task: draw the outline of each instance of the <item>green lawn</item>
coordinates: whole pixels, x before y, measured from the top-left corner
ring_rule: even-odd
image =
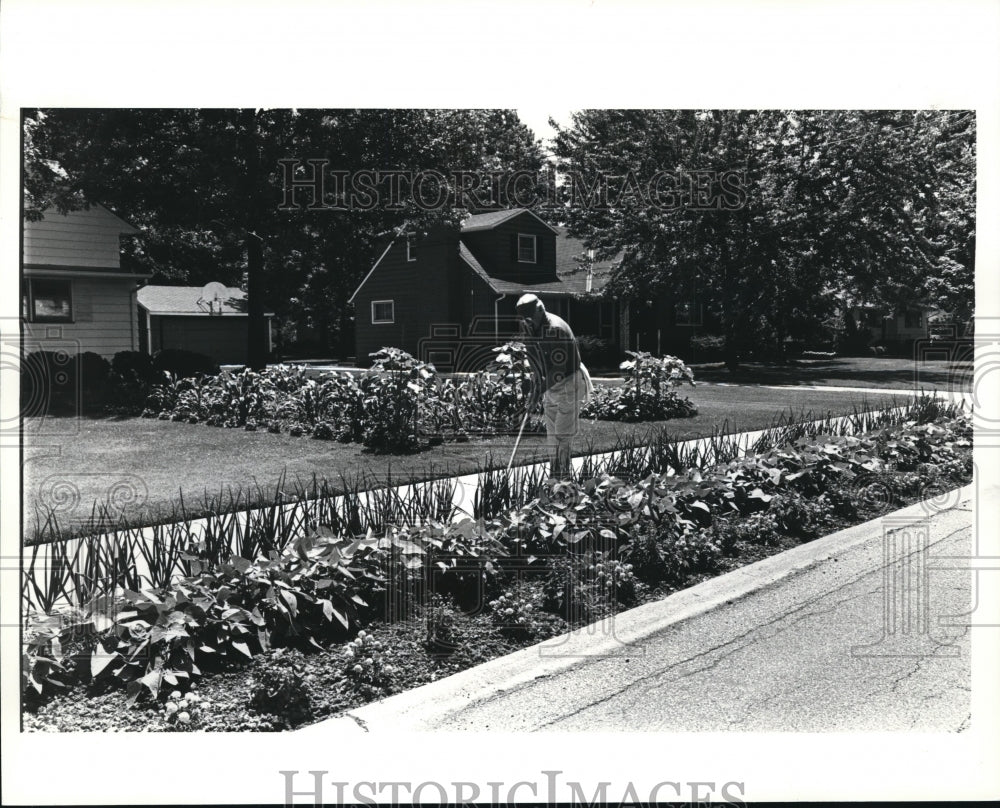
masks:
[[[916,362],[912,359],[890,358],[858,358],[847,357],[828,359],[799,359],[783,365],[771,363],[746,363],[735,371],[730,371],[722,364],[694,366],[695,377],[698,381],[746,384],[830,386],[911,390],[929,390],[933,388],[970,391],[973,371],[972,362],[935,360]]]
[[[474,471],[486,464],[506,465],[513,443],[512,435],[470,443],[448,443],[415,455],[396,456],[367,454],[360,446],[312,439],[145,419],[94,418],[90,419],[34,419],[25,425],[24,476],[24,532],[27,539],[35,534],[35,504],[60,502],[59,519],[63,528],[86,521],[94,502],[105,500],[111,491],[119,499],[137,491],[137,504],[128,510],[136,516],[142,508],[151,520],[168,513],[182,491],[186,507],[196,507],[206,494],[230,487],[252,492],[258,486],[272,490],[284,472],[286,479],[307,481],[315,474],[335,481],[364,471],[375,479],[442,476]],[[781,413],[819,417],[852,412],[853,408],[876,409],[906,398],[875,394],[705,385],[681,391],[699,406],[697,417],[662,422],[679,440],[706,435],[721,427],[733,432],[769,426]],[[624,424],[584,421],[575,450],[610,448],[622,433],[646,433],[654,424]],[[526,435],[517,458],[525,461],[544,449],[544,436]],[[60,431],[62,437],[43,437]]]

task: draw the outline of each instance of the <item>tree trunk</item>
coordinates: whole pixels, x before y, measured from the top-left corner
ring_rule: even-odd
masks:
[[[739,370],[740,358],[739,346],[741,337],[739,323],[740,319],[732,310],[732,302],[727,307],[724,314],[725,338],[723,351],[725,366],[731,371]]]
[[[244,199],[246,218],[245,231],[245,244],[247,259],[248,334],[247,363],[252,370],[263,370],[266,366],[268,349],[267,342],[267,326],[264,314],[266,296],[263,263],[263,241],[258,232],[261,218],[257,209],[264,194],[259,191],[260,164],[256,111],[251,109],[241,111],[241,124],[244,147],[245,190]]]
[[[248,233],[245,241],[247,256],[248,282],[248,366],[253,370],[263,370],[266,366],[268,349],[267,342],[267,327],[264,312],[263,244],[261,239],[254,233]]]

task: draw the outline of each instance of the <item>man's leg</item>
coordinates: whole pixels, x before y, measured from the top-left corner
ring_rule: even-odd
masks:
[[[550,476],[558,476],[557,466],[558,444],[557,430],[558,402],[551,390],[547,390],[543,397],[543,408],[547,442],[550,459]]]
[[[570,477],[572,469],[571,463],[572,447],[572,441],[578,430],[578,424],[579,404],[574,376],[569,379],[557,389],[554,397],[556,402],[555,413],[555,450],[552,462],[553,476],[563,479]]]

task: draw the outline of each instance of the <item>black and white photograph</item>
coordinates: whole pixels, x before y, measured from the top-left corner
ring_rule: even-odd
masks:
[[[565,2],[545,53],[533,51],[529,5],[509,5],[530,27],[517,59],[498,58],[495,41],[462,42],[474,16],[440,3],[456,53],[483,54],[480,66],[408,40],[402,17],[377,36],[342,7],[315,19],[358,35],[331,38],[327,62],[302,44],[321,41],[318,22],[261,4],[219,41],[236,6],[208,3],[204,27],[190,32],[191,63],[166,41],[184,20],[106,4],[93,21],[164,23],[73,76],[75,57],[36,68],[9,32],[44,18],[17,2],[5,12],[5,54],[26,72],[15,82],[4,69],[2,346],[3,738],[7,804],[158,803],[748,804],[759,800],[996,798],[995,683],[1000,605],[996,558],[997,261],[996,222],[998,112],[996,75],[975,74],[948,96],[899,74],[873,95],[881,57],[865,51],[839,86],[821,66],[768,55],[694,78],[661,35],[659,52],[633,53],[624,31],[649,45],[657,39],[641,22],[706,19],[689,4],[602,6]],[[969,65],[996,65],[997,6],[960,2],[971,26]],[[810,53],[799,28],[842,23],[820,2],[809,19],[787,7],[795,53]],[[937,17],[929,10],[891,50],[912,54]],[[55,32],[68,37],[83,6],[52,5]],[[605,61],[590,49],[602,29],[616,32]],[[754,67],[766,81],[754,89],[739,73]],[[888,2],[868,22],[891,28]],[[285,20],[291,51],[269,25]]]

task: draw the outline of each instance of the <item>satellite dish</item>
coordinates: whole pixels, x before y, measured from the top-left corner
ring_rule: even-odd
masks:
[[[228,287],[220,282],[209,282],[201,289],[201,296],[197,302],[199,304],[207,304],[209,308],[209,314],[222,314],[222,301],[230,297]]]

